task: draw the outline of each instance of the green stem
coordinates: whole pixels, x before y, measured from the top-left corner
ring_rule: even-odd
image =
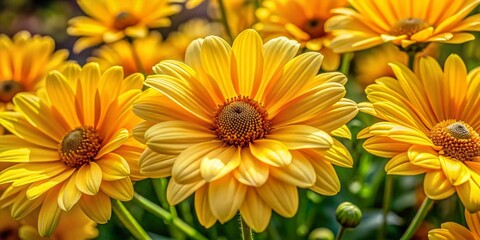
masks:
[[[167,224],[172,224],[175,226],[187,235],[193,239],[200,240],[206,240],[207,238],[202,235],[189,225],[184,222],[184,221],[177,217],[172,216],[170,212],[164,209],[142,196],[135,192],[133,200],[137,203],[143,208],[147,211],[158,217],[162,218]]]
[[[410,224],[408,228],[401,238],[400,240],[409,240],[414,234],[420,225],[422,223],[428,212],[431,208],[434,202],[433,200],[427,197],[426,197],[422,204],[420,208],[417,212],[414,218]]]
[[[226,10],[223,0],[218,0],[218,2],[221,14],[222,19],[222,23],[224,26],[226,32],[229,38],[230,42],[233,42],[233,35],[230,27],[228,23],[227,13]]]
[[[178,217],[177,212],[175,206],[170,206],[167,200],[166,195],[166,190],[168,183],[167,179],[166,178],[162,178],[158,179],[159,178],[155,179],[152,179],[152,183],[158,200],[160,201],[161,207],[165,209],[169,209],[169,210],[171,214],[174,218]],[[180,231],[174,226],[169,224],[169,229],[172,235],[175,239],[184,239],[185,237],[182,232],[178,232]]]
[[[241,227],[241,232],[242,240],[253,240],[253,234],[251,228],[245,223],[240,214],[239,215],[239,220]]]
[[[338,233],[336,237],[336,240],[340,240],[342,237],[345,231],[345,228],[342,226],[341,225]]]
[[[128,211],[123,204],[123,203],[117,200],[112,200],[112,206],[114,214],[118,217],[120,221],[130,232],[132,234],[134,238],[139,239],[151,239],[150,237],[140,225]]]
[[[390,208],[392,196],[393,182],[393,176],[391,175],[386,175],[385,179],[385,186],[383,198],[383,207],[382,224],[378,237],[379,240],[384,239],[385,234],[387,226],[387,219]]]
[[[416,52],[412,51],[408,52],[407,53],[409,58],[408,59],[408,65],[409,69],[413,71],[414,69],[414,64],[415,60]]]
[[[342,55],[342,60],[340,70],[344,75],[348,77],[349,74],[350,64],[353,57],[353,53],[351,52],[350,52]]]

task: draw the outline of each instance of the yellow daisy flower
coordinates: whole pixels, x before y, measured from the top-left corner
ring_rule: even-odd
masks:
[[[428,236],[429,240],[480,240],[480,212],[473,214],[465,210],[465,218],[468,226],[470,230],[467,229],[461,225],[456,223],[452,222],[443,223],[440,229],[434,229],[428,232]]]
[[[302,0],[295,0],[291,1],[281,0],[267,0],[262,2],[263,6],[257,10],[257,15],[261,23],[256,24],[255,28],[263,34],[265,39],[269,39],[280,36],[285,36],[298,41],[309,50],[318,51],[324,55],[325,59],[322,65],[322,69],[329,71],[335,70],[339,67],[340,59],[340,55],[332,51],[330,47],[330,43],[333,38],[333,35],[324,31],[324,24],[327,19],[331,17],[332,13],[330,11],[334,8],[342,7],[347,5],[347,0],[324,0],[320,1]]]
[[[172,54],[170,53],[174,51],[163,41],[160,33],[156,31],[150,33],[148,37],[133,40],[133,44],[125,40],[118,41],[114,43],[105,45],[93,51],[94,57],[87,58],[89,62],[96,62],[100,65],[100,69],[103,71],[113,66],[122,66],[124,70],[125,75],[129,75],[138,72],[143,72],[147,74],[153,74],[152,67],[164,59],[169,59]],[[139,69],[137,61],[139,61],[141,65]],[[138,58],[137,60],[134,54],[137,54]],[[137,53],[133,53],[134,50]]]
[[[25,31],[20,31],[11,39],[2,33],[0,36],[0,112],[7,110],[13,110],[12,98],[19,92],[24,92],[33,91],[39,88],[42,84],[42,80],[50,70],[57,69],[63,65],[68,55],[68,50],[61,50],[55,51],[55,45],[54,40],[50,37],[37,35],[31,36],[31,34]],[[0,125],[0,134],[3,134],[4,130]],[[38,64],[39,61],[43,64]]]
[[[212,226],[218,219],[222,224],[240,212],[246,223],[256,231],[263,231],[269,223],[272,210],[285,217],[291,217],[296,213],[298,206],[297,188],[307,188],[325,195],[335,195],[340,189],[340,183],[332,164],[351,168],[353,161],[347,149],[330,135],[350,136],[345,124],[357,114],[357,105],[352,101],[344,98],[346,78],[343,74],[334,72],[317,75],[323,59],[322,54],[311,52],[295,57],[300,47],[297,42],[282,37],[263,43],[257,32],[250,29],[240,33],[231,47],[220,37],[212,36],[194,41],[188,48],[185,63],[177,61],[164,61],[153,68],[156,74],[148,77],[145,84],[150,87],[134,105],[134,113],[146,120],[134,129],[134,137],[147,144],[147,148],[140,159],[141,174],[157,178],[171,176],[167,189],[167,200],[174,206],[194,193],[196,213],[201,224],[206,227]]]
[[[403,1],[395,0],[348,0],[354,9],[346,8],[339,8],[332,11],[337,14],[326,22],[325,28],[327,32],[333,31],[336,36],[331,43],[331,48],[336,52],[347,52],[365,49],[387,42],[391,42],[403,48],[408,52],[415,52],[430,42],[452,43],[457,44],[475,39],[473,35],[466,32],[471,31],[480,31],[480,15],[476,14],[468,17],[467,16],[480,2],[479,0],[460,0],[456,1],[444,0],[407,0]]]
[[[73,50],[77,53],[82,51],[87,48],[94,46],[103,42],[110,43],[127,37],[138,38],[146,37],[150,28],[154,28],[170,26],[171,23],[168,16],[178,13],[182,8],[178,5],[171,5],[169,0],[152,0],[148,1],[126,0],[122,1],[104,0],[76,0],[79,6],[90,17],[82,16],[73,18],[69,21],[68,34],[81,37],[75,44]]]
[[[471,212],[480,211],[480,137],[478,133],[480,129],[480,118],[478,94],[478,87],[480,83],[479,67],[468,74],[463,61],[456,55],[450,55],[446,61],[444,73],[436,60],[430,57],[422,58],[415,74],[402,64],[390,64],[397,79],[389,77],[377,78],[376,83],[366,88],[367,97],[371,103],[364,103],[360,104],[362,110],[384,120],[363,130],[359,134],[359,138],[368,138],[364,144],[364,148],[369,152],[380,157],[391,158],[385,168],[388,174],[407,175],[425,174],[424,181],[424,191],[429,198],[434,200],[447,198],[456,192],[465,207]]]
[[[222,24],[215,22],[210,22],[204,19],[192,19],[180,25],[177,31],[169,33],[168,37],[165,42],[167,46],[166,48],[170,50],[169,55],[169,59],[179,60],[183,60],[188,46],[192,41],[198,38],[203,38],[210,35],[224,36],[222,29]]]
[[[74,205],[79,205],[85,214],[97,223],[106,223],[111,215],[110,198],[126,201],[133,197],[132,180],[141,178],[138,167],[138,158],[145,148],[131,137],[130,131],[139,121],[131,109],[132,103],[140,96],[143,79],[143,74],[133,74],[124,79],[122,67],[111,67],[101,75],[98,64],[90,63],[81,68],[75,64],[68,65],[63,72],[53,71],[46,78],[45,88],[38,91],[38,96],[31,93],[18,93],[13,100],[18,112],[0,112],[0,123],[13,134],[0,136],[0,158],[2,162],[12,162],[14,165],[0,172],[0,184],[12,183],[0,198],[0,206],[12,206],[12,216],[16,219],[21,219],[36,209],[40,209],[38,220],[39,233],[43,236],[48,236],[53,232],[62,211],[69,211]]]

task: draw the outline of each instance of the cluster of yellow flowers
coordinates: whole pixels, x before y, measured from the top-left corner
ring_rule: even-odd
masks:
[[[195,18],[164,38],[156,29],[171,25],[169,17],[182,11],[180,0],[124,1],[100,0],[77,0],[86,16],[71,18],[67,33],[80,37],[73,48],[74,53],[102,44],[84,66],[67,60],[68,50],[55,50],[52,38],[21,32],[11,38],[0,35],[0,193],[0,222],[10,216],[16,221],[4,221],[20,238],[31,239],[49,236],[61,239],[65,231],[83,239],[97,237],[95,225],[109,222],[114,206],[135,197],[134,182],[147,178],[168,178],[166,197],[169,204],[176,205],[193,195],[196,215],[200,223],[207,228],[218,222],[225,223],[239,213],[246,224],[257,232],[265,231],[273,211],[284,217],[294,217],[299,207],[298,188],[309,189],[322,195],[336,195],[340,190],[340,181],[333,166],[352,167],[354,162],[348,150],[338,138],[351,139],[351,133],[346,124],[360,111],[376,117],[379,121],[361,131],[357,138],[365,138],[364,149],[374,155],[390,159],[384,170],[390,175],[424,175],[424,191],[428,200],[440,200],[456,194],[466,209],[465,214],[471,232],[454,223],[447,223],[429,233],[429,239],[480,239],[480,103],[480,67],[468,72],[462,59],[456,55],[449,56],[443,69],[434,58],[436,50],[430,43],[462,43],[475,39],[470,31],[480,31],[480,14],[467,16],[480,4],[480,0],[351,0],[347,1],[269,0],[253,2],[243,1],[212,1],[208,3],[213,18],[224,20],[224,26]],[[361,76],[369,102],[356,103],[345,97],[347,76],[337,71],[343,54],[370,48],[387,43],[369,53],[355,65],[361,74],[362,61],[370,61],[381,70],[377,73],[367,71]],[[203,1],[187,1],[186,6],[192,9]]]

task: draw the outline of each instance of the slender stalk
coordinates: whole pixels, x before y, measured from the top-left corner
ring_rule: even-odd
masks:
[[[123,204],[123,203],[117,200],[112,200],[112,206],[114,214],[118,217],[120,221],[130,232],[133,236],[134,238],[139,239],[151,239],[150,237],[140,225],[133,217],[128,211]]]
[[[393,183],[393,176],[391,175],[386,175],[385,179],[385,186],[383,198],[383,207],[382,224],[377,239],[382,240],[380,239],[384,239],[385,235],[387,226],[387,219],[390,208],[392,195]]]
[[[138,53],[135,48],[133,39],[129,38],[128,39],[130,44],[129,44],[131,49],[132,55],[134,59],[135,63],[137,67],[137,71],[145,75],[146,73],[144,68],[143,70],[143,66],[141,62],[140,57],[138,54]]]
[[[408,52],[407,53],[409,58],[408,61],[408,65],[409,69],[413,71],[414,69],[414,64],[415,60],[416,52],[412,51]]]
[[[220,8],[222,24],[223,24],[226,32],[229,38],[230,42],[233,42],[233,35],[230,27],[228,23],[228,21],[226,9],[223,0],[218,0],[219,8]]]
[[[340,240],[342,237],[345,231],[345,228],[342,226],[341,225],[338,233],[336,237],[336,240]]]
[[[410,224],[408,228],[401,238],[400,240],[410,240],[420,225],[422,223],[428,212],[431,208],[434,202],[433,200],[427,197],[426,197],[421,206],[417,212],[414,218]]]
[[[143,208],[147,211],[158,217],[162,218],[167,224],[172,224],[179,229],[188,236],[192,238],[198,240],[207,240],[207,238],[202,235],[189,225],[184,222],[184,221],[177,217],[172,216],[172,214],[168,211],[159,206],[142,196],[135,192],[133,200],[137,203]]]
[[[350,52],[342,55],[342,60],[340,70],[344,75],[348,77],[349,74],[350,64],[353,57],[353,53],[351,52]]]
[[[253,240],[253,234],[251,229],[243,220],[240,214],[239,215],[239,220],[241,227],[241,232],[242,240]]]
[[[175,206],[170,206],[167,200],[166,195],[166,190],[168,183],[167,179],[166,178],[162,178],[158,179],[159,178],[155,179],[152,179],[152,183],[157,197],[160,203],[162,208],[167,209],[169,209],[170,212],[173,218],[174,218],[178,217],[177,212]],[[177,239],[184,239],[185,237],[183,233],[178,230],[179,229],[172,225],[169,225],[169,230],[174,238]]]

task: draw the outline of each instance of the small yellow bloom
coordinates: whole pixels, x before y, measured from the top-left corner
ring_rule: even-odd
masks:
[[[332,32],[336,35],[331,44],[331,48],[336,52],[347,52],[365,49],[387,42],[391,42],[401,47],[407,51],[416,51],[429,42],[436,42],[457,44],[475,39],[473,35],[466,32],[473,31],[480,31],[480,15],[478,14],[467,17],[468,14],[480,4],[480,0],[460,0],[456,1],[444,0],[403,0],[348,0],[354,8],[339,8],[332,11],[337,14],[328,20],[325,27],[326,31]]]
[[[428,236],[429,240],[480,240],[480,212],[473,214],[465,210],[465,216],[467,224],[470,230],[469,230],[462,226],[456,223],[452,222],[443,223],[440,229],[434,229],[428,232]]]
[[[113,67],[101,74],[97,63],[90,63],[81,68],[76,64],[69,64],[63,72],[53,71],[46,78],[45,87],[38,91],[37,95],[30,93],[18,93],[13,100],[18,112],[0,112],[0,123],[13,134],[0,136],[0,161],[15,164],[0,172],[0,184],[11,183],[0,199],[1,205],[12,206],[12,216],[16,219],[21,219],[39,208],[38,227],[41,236],[48,236],[53,233],[61,213],[69,210],[78,205],[88,217],[98,223],[105,223],[110,219],[111,213],[110,198],[126,201],[133,197],[132,180],[141,179],[138,167],[138,159],[144,147],[131,137],[131,129],[141,120],[132,113],[132,103],[140,96],[143,79],[142,74],[133,74],[124,79],[122,67]]]
[[[160,33],[156,31],[150,33],[148,37],[133,40],[133,44],[125,40],[118,41],[114,43],[105,45],[94,51],[94,57],[89,57],[88,62],[97,62],[100,66],[101,70],[103,71],[113,66],[122,66],[124,70],[125,75],[129,75],[133,73],[140,72],[151,74],[153,73],[152,67],[162,60],[171,58],[173,50],[164,42]]]
[[[55,45],[54,40],[50,37],[36,35],[32,37],[30,33],[23,31],[18,33],[11,39],[7,36],[3,34],[0,35],[0,112],[7,110],[13,110],[12,98],[19,92],[27,92],[37,90],[42,84],[44,78],[49,71],[60,68],[64,64],[68,54],[68,50],[61,50],[55,51]],[[0,125],[0,135],[4,133],[4,128]]]
[[[172,5],[170,0],[151,0],[147,1],[127,0],[120,1],[108,0],[76,0],[81,8],[89,17],[81,16],[73,18],[69,21],[68,34],[82,37],[74,44],[74,52],[78,53],[87,48],[94,46],[103,42],[110,43],[127,37],[140,38],[146,37],[150,28],[154,28],[170,26],[171,22],[168,17],[179,12],[182,8],[178,5]]]
[[[420,59],[419,66],[415,74],[402,64],[390,64],[397,79],[385,77],[376,80],[375,84],[368,86],[365,91],[370,102],[360,104],[361,110],[384,120],[363,130],[359,134],[359,138],[368,138],[363,145],[368,152],[381,157],[390,158],[385,168],[388,174],[407,175],[425,174],[424,181],[424,190],[427,196],[432,199],[443,199],[457,193],[464,206],[472,213],[480,210],[480,175],[480,122],[479,101],[480,67],[468,73],[463,61],[456,55],[452,55],[446,60],[444,73],[436,60],[430,57]]]
[[[298,187],[310,189],[324,195],[336,195],[340,189],[340,183],[332,164],[351,168],[353,161],[347,149],[330,135],[349,137],[350,133],[345,124],[357,114],[357,105],[352,101],[344,98],[346,78],[342,73],[327,73],[317,75],[323,59],[322,54],[311,52],[295,57],[300,46],[296,41],[281,37],[263,43],[258,33],[251,29],[243,32],[235,39],[232,47],[220,37],[212,36],[196,40],[188,47],[185,63],[177,61],[163,61],[153,69],[156,74],[148,77],[145,84],[150,87],[134,105],[134,112],[145,120],[134,129],[134,137],[147,144],[147,148],[140,158],[140,168],[142,173],[150,177],[171,177],[167,189],[167,198],[170,204],[175,205],[194,194],[197,217],[203,226],[211,227],[217,220],[224,223],[240,212],[246,223],[256,231],[263,231],[269,223],[272,210],[285,217],[294,217],[298,207]]]
[[[261,23],[256,24],[255,28],[263,34],[265,39],[269,39],[280,36],[286,36],[299,42],[309,50],[318,51],[325,56],[325,58],[321,68],[328,71],[336,70],[339,66],[340,60],[340,55],[332,51],[330,47],[330,43],[333,38],[333,35],[324,31],[324,25],[327,19],[332,16],[331,10],[334,8],[342,7],[347,5],[347,0],[324,0],[320,1],[302,0],[294,0],[290,1],[282,0],[266,0],[262,2],[263,7],[257,10],[257,14]]]

